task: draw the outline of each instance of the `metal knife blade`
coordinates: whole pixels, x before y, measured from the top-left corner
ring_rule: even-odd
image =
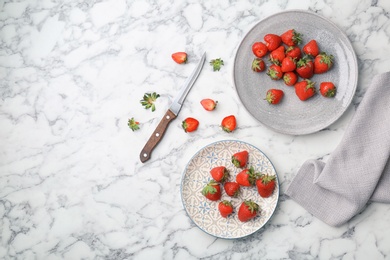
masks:
[[[165,114],[147,142],[144,147],[141,151],[140,155],[140,159],[143,163],[150,159],[151,154],[153,150],[156,146],[161,140],[170,122],[175,119],[180,111],[186,97],[199,75],[204,64],[206,57],[206,53],[204,53],[201,58],[192,74],[189,76],[181,88],[179,92],[173,101],[170,107]]]

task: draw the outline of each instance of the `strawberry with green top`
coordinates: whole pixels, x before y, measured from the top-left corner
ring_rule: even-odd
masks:
[[[226,218],[231,214],[233,213],[233,206],[231,202],[227,200],[222,200],[224,201],[219,202],[218,207],[218,209],[222,217]]]
[[[332,98],[330,97],[334,97],[336,94],[336,88],[333,82],[321,82],[320,85],[320,92],[322,96]]]
[[[285,55],[286,53],[286,57],[291,57],[297,59],[295,60],[299,60],[301,58],[302,52],[301,54],[301,49],[297,46],[289,46],[286,50]]]
[[[154,112],[156,108],[154,102],[161,96],[155,92],[152,93],[145,93],[142,100],[140,100],[140,102],[145,109],[150,109],[151,107],[151,111]]]
[[[249,154],[248,151],[244,150],[242,151],[237,152],[232,155],[231,160],[234,166],[238,168],[244,168],[246,165],[248,161]]]
[[[296,73],[301,77],[305,79],[309,79],[313,76],[314,72],[314,66],[313,62],[310,58],[310,57],[306,55],[307,56],[302,57],[297,63]]]
[[[237,123],[236,122],[236,117],[233,115],[231,115],[224,118],[223,119],[221,123],[222,130],[228,133],[229,133],[233,132],[236,128]]]
[[[213,67],[213,71],[219,71],[221,67],[222,66],[224,65],[224,61],[220,58],[216,59],[214,59],[210,61],[210,65]]]
[[[238,219],[242,222],[246,222],[256,217],[260,209],[258,204],[251,200],[245,200],[240,206],[238,212]]]
[[[304,101],[308,99],[313,96],[316,92],[316,90],[314,86],[315,84],[316,83],[309,80],[310,79],[306,79],[304,80],[299,82],[295,84],[295,92],[298,97],[301,101]]]
[[[292,86],[295,85],[298,79],[298,77],[295,72],[286,72],[285,74],[284,72],[283,79],[284,83],[288,86]]]
[[[274,175],[262,174],[261,174],[259,178],[256,181],[256,185],[258,192],[259,193],[261,197],[266,198],[272,195],[276,185],[275,180],[276,182],[276,178]]]
[[[253,167],[248,168],[250,169],[245,169],[236,175],[236,181],[239,185],[247,187],[253,186],[256,182],[257,177],[257,173],[255,171]]]
[[[282,42],[288,46],[294,46],[299,45],[302,41],[302,35],[293,29],[290,29],[285,32],[280,36],[282,40]]]
[[[269,58],[271,62],[272,63],[277,65],[281,65],[282,61],[285,57],[285,48],[283,45],[274,50],[270,53]]]
[[[199,125],[199,121],[197,119],[190,117],[189,117],[182,121],[182,128],[183,128],[185,132],[191,132],[196,131]]]
[[[252,65],[251,67],[254,72],[261,72],[265,70],[265,63],[263,59],[259,58],[254,58],[253,62],[252,60]]]
[[[282,78],[283,77],[283,73],[280,66],[275,64],[272,64],[269,68],[267,72],[267,75],[273,80],[278,80]]]
[[[213,179],[217,182],[224,182],[229,176],[229,172],[225,166],[219,166],[212,168],[210,171],[210,173]]]
[[[314,73],[317,74],[321,74],[327,72],[333,65],[334,56],[328,54],[324,52],[322,52],[315,57],[314,62]]]
[[[270,104],[276,104],[280,103],[280,102],[284,95],[284,92],[282,90],[278,89],[269,89],[266,94],[266,101]]]
[[[129,128],[133,131],[139,130],[140,129],[139,126],[139,122],[135,121],[134,117],[132,117],[132,118],[128,120],[128,124]]]
[[[290,57],[286,57],[282,60],[281,67],[281,71],[284,72],[290,72],[295,70],[296,68],[296,62],[295,58]]]
[[[211,180],[202,190],[201,192],[203,196],[212,201],[216,201],[220,200],[222,195],[221,190],[220,184],[213,180]]]

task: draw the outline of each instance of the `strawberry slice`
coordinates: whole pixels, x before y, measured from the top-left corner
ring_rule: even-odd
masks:
[[[204,109],[208,111],[211,111],[215,109],[218,103],[218,101],[214,101],[213,99],[206,98],[208,99],[202,99],[200,102]]]
[[[183,52],[176,52],[171,55],[173,60],[177,63],[179,64],[186,63],[187,59],[187,53]]]

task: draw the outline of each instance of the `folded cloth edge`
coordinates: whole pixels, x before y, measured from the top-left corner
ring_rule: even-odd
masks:
[[[373,193],[376,194],[375,187],[385,185],[378,185],[378,183],[371,183],[370,191],[364,194],[357,203],[352,200],[356,199],[341,195],[337,192],[338,186],[333,190],[332,183],[326,180],[327,176],[320,176],[326,164],[324,162],[316,160],[308,160],[301,167],[292,181],[285,194],[291,198],[316,217],[331,226],[340,226],[359,213],[365,208],[367,202]],[[356,120],[360,125],[363,119],[359,117],[359,110],[363,111],[366,118],[370,107],[372,102],[377,98],[382,99],[382,106],[385,105],[385,111],[390,112],[389,106],[386,98],[389,99],[390,72],[386,72],[378,75],[374,78],[347,129],[344,137],[340,144],[345,146],[345,137],[350,138],[355,134],[354,130],[349,130]],[[390,157],[387,149],[382,160],[384,160],[381,170],[384,168],[388,169],[386,161]],[[373,182],[378,181],[381,177],[381,172],[379,175],[372,178]],[[383,85],[387,85],[385,91],[385,96],[380,96],[383,89]],[[390,129],[387,125],[385,125],[380,134],[383,135],[383,130]],[[332,160],[332,155],[337,153],[338,146],[333,154],[332,153],[328,161]],[[333,209],[336,202],[339,209],[335,212]],[[389,124],[385,120],[379,125]],[[380,122],[377,118],[375,122]],[[340,210],[340,205],[342,205],[342,210]],[[382,108],[378,106],[377,110]],[[338,166],[342,165],[342,160],[341,162]]]

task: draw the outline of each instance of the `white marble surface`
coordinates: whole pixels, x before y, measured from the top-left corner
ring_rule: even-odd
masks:
[[[1,1],[0,6],[0,259],[292,259],[390,259],[390,205],[372,204],[362,213],[343,226],[336,228],[327,226],[283,194],[303,161],[314,158],[325,160],[338,144],[373,75],[390,70],[390,2],[385,0],[322,1],[307,0],[281,1],[226,0],[204,1],[143,1],[119,0],[85,1],[78,0],[64,1],[35,0]],[[359,83],[352,105],[338,121],[325,130],[306,136],[281,135],[268,129],[251,117],[241,104],[232,82],[232,63],[236,48],[244,35],[255,23],[274,13],[289,9],[301,9],[314,11],[336,23],[349,37],[357,54],[359,66]],[[197,228],[185,213],[180,196],[180,185],[183,169],[197,150],[210,143],[222,139],[236,139],[251,143],[266,153],[276,167],[281,183],[280,203],[272,220],[260,231],[244,239],[234,240],[216,239]],[[150,161],[143,164],[138,160],[139,153],[184,80],[190,73],[197,59],[206,50],[209,58],[222,58],[226,65],[217,73],[206,65],[177,118],[170,126],[164,138],[155,150]],[[142,108],[139,102],[144,92],[157,91],[161,96],[156,102],[157,110],[153,113]],[[220,120],[229,113],[238,116],[238,130],[232,134],[223,133],[219,127]],[[181,128],[180,122],[190,115],[202,121],[198,131],[187,135]],[[199,100],[205,97],[212,97],[220,102],[218,109],[212,113],[199,109]],[[171,61],[170,54],[182,49],[189,53],[189,63],[181,66]],[[134,116],[141,124],[140,131],[132,132],[127,125],[127,119]]]

